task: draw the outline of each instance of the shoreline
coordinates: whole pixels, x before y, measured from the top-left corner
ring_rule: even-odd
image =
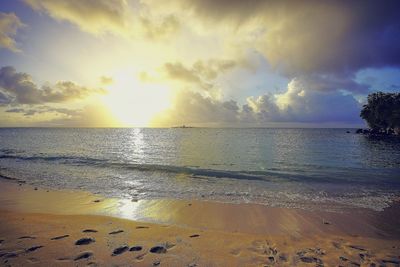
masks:
[[[348,264],[384,263],[388,264],[400,262],[400,209],[398,203],[381,212],[368,211],[363,209],[352,213],[343,213],[312,211],[284,208],[274,208],[256,204],[231,204],[205,201],[159,200],[140,200],[136,202],[129,200],[106,199],[83,191],[50,190],[23,185],[7,181],[0,181],[0,241],[0,264],[20,265],[43,264],[59,266],[81,265],[125,264],[129,263],[140,266],[148,266],[159,261],[169,266],[258,266],[262,264],[285,266],[301,265],[308,266],[323,264],[329,265]],[[143,247],[142,254],[128,251],[116,256],[111,256],[114,249],[137,244]],[[95,238],[95,243],[85,246],[74,245],[75,241],[85,236]],[[166,253],[150,253],[153,246],[160,246],[166,249]],[[86,251],[90,254],[87,258],[74,261],[77,255]],[[70,237],[55,242],[51,237],[67,235]],[[26,253],[33,246],[44,246],[37,251]],[[107,233],[117,230],[124,231],[114,236]],[[98,232],[81,233],[85,230],[92,229]],[[18,239],[25,236],[34,238]],[[54,246],[57,242],[64,246]]]

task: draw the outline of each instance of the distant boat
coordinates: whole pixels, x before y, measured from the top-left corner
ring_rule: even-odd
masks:
[[[194,128],[194,127],[183,125],[181,126],[175,126],[171,128]]]

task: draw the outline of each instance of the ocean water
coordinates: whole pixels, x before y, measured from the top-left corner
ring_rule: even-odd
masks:
[[[23,180],[32,185],[61,189],[76,189],[88,191],[106,196],[135,200],[165,198],[206,200],[239,203],[257,203],[271,206],[342,211],[361,207],[381,211],[400,196],[400,138],[373,139],[366,136],[345,132],[349,129],[270,129],[260,128],[246,129],[182,128],[166,129],[137,128],[129,129],[68,129],[46,128],[1,128],[0,133],[0,177]]]

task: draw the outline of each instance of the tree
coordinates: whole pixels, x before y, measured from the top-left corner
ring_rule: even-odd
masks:
[[[399,132],[400,128],[400,93],[389,93],[378,92],[368,95],[367,104],[363,106],[363,109],[361,110],[360,117],[366,121],[373,132],[382,132],[386,133],[393,132]]]

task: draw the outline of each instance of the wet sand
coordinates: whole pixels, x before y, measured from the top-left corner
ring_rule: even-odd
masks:
[[[374,212],[360,209],[347,213],[338,213],[267,207],[253,204],[229,204],[201,201],[158,200],[148,201],[139,201],[107,199],[88,193],[82,192],[47,190],[9,182],[0,182],[0,266],[188,266],[400,266],[400,215],[398,205],[394,205],[382,212]]]

